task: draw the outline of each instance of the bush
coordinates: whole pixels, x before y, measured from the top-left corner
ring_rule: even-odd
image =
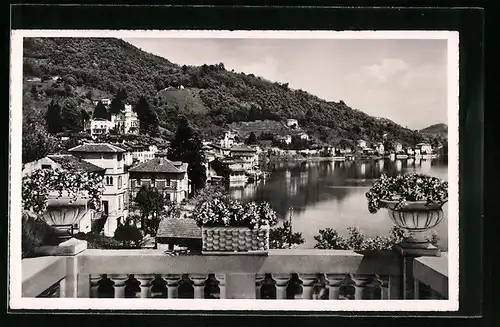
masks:
[[[78,239],[87,241],[87,245],[89,249],[119,249],[123,248],[122,243],[118,241],[113,238],[102,235],[91,233],[86,234],[82,233],[79,233],[74,236]]]
[[[269,238],[270,240],[270,248],[275,249],[282,249],[295,248],[299,245],[305,243],[302,233],[291,233],[291,225],[289,221],[284,221],[283,226],[277,227],[270,230]]]
[[[22,258],[33,256],[35,248],[44,245],[57,245],[57,231],[43,220],[32,217],[25,213],[23,213],[22,220]]]
[[[133,247],[132,244],[136,247],[140,247],[143,236],[138,227],[128,222],[124,225],[119,225],[116,230],[113,238],[117,241],[122,242],[123,247]]]

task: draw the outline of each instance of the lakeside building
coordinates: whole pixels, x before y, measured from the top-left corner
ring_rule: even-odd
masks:
[[[378,142],[376,145],[375,150],[379,155],[384,155],[385,151],[385,150],[384,146],[382,142]]]
[[[414,155],[414,151],[413,148],[409,147],[407,148],[406,149],[406,154],[409,155]]]
[[[224,131],[223,137],[220,141],[220,146],[225,149],[231,148],[235,143],[236,133],[232,131],[226,131],[225,133]]]
[[[128,216],[128,192],[127,188],[128,182],[128,173],[126,172],[124,156],[125,150],[119,147],[106,143],[89,143],[77,146],[68,150],[72,154],[92,164],[105,169],[104,180],[105,178],[105,188],[102,199],[103,212],[107,218],[104,228],[104,234],[107,236],[113,236],[119,221],[124,221]]]
[[[291,144],[292,140],[292,139],[291,135],[287,135],[283,136],[279,136],[278,138],[278,141],[282,142],[288,145]]]
[[[58,192],[54,191],[49,194],[47,205],[47,209],[43,214],[43,219],[49,224],[60,230],[65,228],[67,233],[71,228],[74,234],[79,232],[86,233],[91,232],[92,222],[100,217],[99,212],[100,208],[92,209],[88,206],[88,199],[83,195],[75,201],[64,195],[60,196]],[[89,174],[94,173],[104,175],[105,169],[83,160],[75,156],[68,154],[58,155],[49,155],[37,160],[24,165],[22,172],[23,177],[31,174],[38,169],[62,169],[83,171]]]
[[[401,143],[397,142],[394,145],[394,146],[396,153],[401,152],[403,152],[403,147]]]
[[[287,119],[286,123],[287,125],[287,127],[297,128],[299,127],[298,120],[296,119]]]
[[[306,133],[301,133],[299,136],[301,140],[309,141],[309,135]]]
[[[432,154],[433,152],[432,146],[430,144],[426,143],[418,143],[416,146],[416,148],[420,149],[421,154]]]
[[[357,146],[360,148],[366,148],[367,146],[367,142],[365,140],[361,140],[361,139],[357,141]]]
[[[258,164],[258,159],[257,150],[251,147],[245,146],[235,146],[230,149],[230,157],[235,159],[242,160],[248,163],[251,167]]]
[[[135,198],[142,186],[148,186],[157,188],[167,199],[175,202],[179,202],[187,198],[190,188],[187,172],[188,164],[176,161],[171,161],[163,157],[159,157],[147,161],[129,169],[129,192],[131,200]]]

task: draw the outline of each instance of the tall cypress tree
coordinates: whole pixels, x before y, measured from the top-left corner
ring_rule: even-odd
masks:
[[[171,148],[168,154],[168,159],[176,161],[181,161],[188,164],[188,176],[192,183],[192,192],[202,188],[205,186],[206,178],[206,169],[204,165],[205,157],[202,148],[202,143],[197,133],[190,125],[188,121],[184,116],[180,120],[174,139],[171,144]]]
[[[45,117],[47,126],[47,129],[49,133],[58,133],[62,131],[62,127],[61,108],[59,104],[54,100],[52,100],[48,107]]]
[[[110,104],[110,113],[113,114],[117,114],[122,111],[124,110],[125,101],[127,97],[127,93],[124,89],[120,89],[117,93],[115,97],[113,99]]]
[[[140,131],[142,134],[157,135],[158,133],[159,120],[157,115],[155,111],[151,107],[149,103],[143,95],[139,100],[139,101],[135,107],[135,112],[137,113],[140,123]]]
[[[99,101],[94,110],[93,114],[93,118],[97,118],[108,119],[108,113],[106,108],[102,102],[100,101]]]

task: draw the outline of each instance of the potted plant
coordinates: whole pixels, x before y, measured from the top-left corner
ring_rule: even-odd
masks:
[[[238,201],[231,199],[226,196],[216,198],[201,202],[196,206],[193,212],[193,217],[196,221],[198,226],[202,228],[202,252],[259,252],[266,253],[269,248],[269,227],[277,223],[276,212],[270,207],[269,203],[263,203],[259,204],[252,202],[244,204]]]
[[[371,213],[375,213],[381,208],[385,208],[389,211],[389,216],[396,225],[407,231],[409,235],[402,243],[403,246],[409,248],[425,249],[430,247],[429,239],[423,233],[439,224],[443,218],[443,213],[442,206],[447,202],[448,196],[448,183],[438,178],[422,174],[401,174],[394,177],[383,175],[374,183],[372,187],[366,194],[368,201],[368,208]]]

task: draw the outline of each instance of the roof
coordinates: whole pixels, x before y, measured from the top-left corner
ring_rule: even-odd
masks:
[[[235,146],[230,149],[230,151],[235,152],[256,152],[256,150],[250,147],[240,146]]]
[[[183,173],[187,171],[187,163],[178,162],[174,162],[162,157],[158,157],[160,158],[155,158],[140,164],[136,166],[129,169],[129,172],[147,172],[168,173]]]
[[[121,153],[125,152],[125,150],[119,147],[112,145],[108,143],[88,143],[86,144],[77,146],[68,150],[70,152],[78,152],[99,153]]]
[[[110,144],[116,147],[120,148],[126,151],[129,151],[133,149],[126,144],[122,143],[112,143]]]
[[[75,156],[71,155],[48,155],[47,157],[53,161],[61,165],[62,168],[69,169],[73,169],[82,170],[88,172],[100,172],[105,171],[105,169],[85,161]]]
[[[161,221],[156,235],[157,238],[184,238],[201,239],[201,228],[197,226],[194,219],[186,218],[168,218]]]
[[[423,145],[427,146],[430,146],[430,144],[426,143],[419,143],[415,145],[418,146],[425,146]]]

